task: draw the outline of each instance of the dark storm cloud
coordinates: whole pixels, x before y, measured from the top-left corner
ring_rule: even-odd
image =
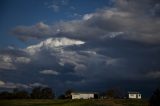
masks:
[[[12,32],[21,39],[38,38],[55,37],[67,36],[71,38],[81,39],[82,40],[103,39],[108,39],[118,37],[122,39],[132,40],[142,42],[155,44],[160,42],[159,33],[160,22],[159,19],[157,11],[159,10],[159,2],[155,0],[152,1],[150,0],[135,1],[129,0],[117,0],[114,8],[106,8],[99,10],[94,13],[84,15],[82,20],[75,20],[67,22],[60,22],[54,25],[47,25],[42,22],[32,26],[19,26],[15,28],[14,28]]]
[[[14,34],[22,40],[24,40],[24,41],[30,38],[40,38],[44,36],[44,37],[49,35],[53,32],[50,32],[50,30],[49,26],[41,22],[40,22],[35,25],[29,27],[23,26],[19,26],[13,29],[12,33]]]
[[[96,88],[100,84],[104,84],[104,87],[110,84],[120,84],[124,85],[130,81],[141,82],[141,86],[152,83],[156,84],[159,80],[160,76],[160,34],[159,30],[160,26],[160,19],[159,14],[160,4],[159,0],[117,0],[112,8],[106,8],[98,10],[96,12],[84,15],[81,20],[75,20],[57,23],[53,25],[48,25],[41,22],[31,26],[17,26],[11,31],[14,35],[22,40],[38,39],[42,40],[39,44],[31,45],[23,49],[4,50],[0,51],[0,57],[1,61],[0,66],[0,73],[3,73],[2,80],[13,79],[17,81],[19,80],[29,82],[41,82],[59,88],[66,88],[70,86],[79,88],[92,86]],[[10,70],[15,70],[16,73],[9,71]],[[26,75],[21,77],[22,73]],[[8,71],[2,71],[7,69]]]
[[[43,86],[45,87],[48,85],[44,85],[40,83],[35,82],[37,83],[27,84],[17,83],[9,82],[5,82],[0,80],[0,88],[5,88],[9,89],[13,88],[11,89],[16,88],[21,88],[26,89],[39,86]]]

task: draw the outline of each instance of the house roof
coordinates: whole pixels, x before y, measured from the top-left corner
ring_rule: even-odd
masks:
[[[99,94],[96,92],[73,92],[70,94]]]
[[[128,94],[140,94],[140,92],[128,92]]]

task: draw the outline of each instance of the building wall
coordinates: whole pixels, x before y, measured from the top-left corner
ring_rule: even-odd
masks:
[[[71,96],[72,94],[72,99],[89,99],[94,98],[94,94],[81,93],[72,93]]]
[[[139,94],[138,97],[138,99],[141,99],[141,94]]]
[[[72,99],[79,99],[80,97],[80,95],[78,94],[72,94]]]
[[[141,94],[128,94],[128,97],[131,99],[141,99]]]

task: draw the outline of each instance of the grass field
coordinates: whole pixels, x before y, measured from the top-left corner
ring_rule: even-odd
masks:
[[[148,102],[144,100],[135,100],[119,99],[108,99],[104,100],[0,100],[0,106],[148,106]]]

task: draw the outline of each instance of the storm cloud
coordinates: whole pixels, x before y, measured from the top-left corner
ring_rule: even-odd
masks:
[[[120,1],[116,1],[115,5],[111,8],[105,8],[98,10],[94,13],[85,14],[80,20],[75,20],[64,22],[60,22],[53,25],[48,25],[42,22],[35,24],[37,25],[27,26],[18,26],[12,30],[12,33],[21,39],[39,38],[54,37],[60,37],[62,36],[84,40],[101,39],[109,39],[117,37],[120,39],[124,39],[136,41],[140,42],[151,43],[155,44],[160,42],[159,34],[159,30],[160,24],[158,12],[160,7],[159,6],[159,1],[153,0],[154,1],[148,0],[137,1],[127,0],[118,0]]]
[[[125,83],[134,82],[132,86],[140,87],[152,84],[155,86],[158,84],[160,77],[159,73],[160,71],[160,26],[160,4],[159,0],[117,0],[111,8],[106,7],[98,10],[93,13],[85,14],[80,20],[63,21],[50,25],[45,24],[44,22],[40,22],[34,25],[28,26],[20,25],[12,29],[11,33],[22,41],[33,40],[39,40],[40,42],[36,44],[32,44],[24,48],[0,50],[0,66],[1,80],[8,80],[17,81],[20,79],[25,82],[36,81],[52,86],[56,84],[56,88],[61,88],[74,87],[79,89],[83,86],[89,89],[93,86],[98,89],[100,85],[104,87],[114,84],[122,84],[126,87]],[[27,76],[20,77],[22,73]],[[136,82],[143,83],[138,86]],[[11,76],[19,76],[15,78]]]

